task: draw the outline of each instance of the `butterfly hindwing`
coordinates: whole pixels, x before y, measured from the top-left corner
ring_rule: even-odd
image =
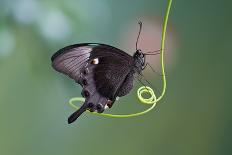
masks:
[[[93,112],[95,111],[100,113],[104,111],[108,103],[108,107],[111,102],[108,98],[102,95],[97,91],[95,83],[93,76],[94,76],[93,71],[94,73],[94,68],[97,67],[93,64],[89,63],[84,67],[83,67],[80,74],[81,74],[80,79],[79,77],[79,82],[83,88],[82,92],[81,93],[82,95],[85,99],[85,101],[81,108],[79,109],[70,116],[68,120],[68,123],[72,123],[73,122],[86,110]]]

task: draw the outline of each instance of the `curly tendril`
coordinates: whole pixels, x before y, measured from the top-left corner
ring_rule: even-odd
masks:
[[[152,106],[147,109],[143,111],[131,114],[122,114],[124,115],[114,114],[103,113],[91,112],[91,114],[115,118],[124,118],[133,117],[137,116],[142,115],[149,112],[150,111],[155,107],[157,102],[161,100],[165,94],[166,88],[166,78],[164,60],[164,53],[165,41],[167,24],[172,2],[172,0],[168,0],[168,3],[166,13],[164,19],[162,32],[161,47],[161,55],[160,57],[161,61],[162,79],[163,83],[163,87],[161,95],[157,98],[152,88],[145,86],[140,87],[137,91],[137,96],[140,102],[144,104],[151,104]],[[69,101],[70,106],[76,109],[80,108],[73,103],[76,102],[76,101],[83,102],[85,101],[85,99],[81,97],[74,97],[76,98],[71,98]],[[150,97],[149,98],[145,98],[144,99],[143,94],[148,93]]]
[[[141,87],[137,90],[137,94],[138,98],[139,99],[141,103],[146,104],[156,104],[156,100],[157,100],[156,96],[152,88],[151,88],[147,86],[143,86]],[[146,93],[150,95],[150,98],[144,98],[142,95]]]

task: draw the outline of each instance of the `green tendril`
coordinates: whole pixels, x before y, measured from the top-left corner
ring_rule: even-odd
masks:
[[[157,100],[156,96],[152,88],[151,88],[147,86],[143,86],[141,87],[137,90],[137,94],[138,98],[139,99],[141,103],[146,104],[156,104],[156,100]],[[150,95],[150,97],[148,98],[144,98],[143,95],[144,94],[146,93]]]
[[[165,94],[166,88],[166,77],[165,70],[164,57],[164,53],[165,41],[167,24],[172,2],[172,0],[168,0],[168,3],[165,16],[164,19],[162,32],[161,47],[161,54],[160,58],[161,60],[161,64],[163,87],[161,95],[157,98],[152,88],[145,86],[140,87],[137,91],[137,96],[140,102],[144,104],[149,104],[153,105],[149,108],[141,112],[130,114],[117,115],[113,114],[103,113],[91,112],[91,114],[110,117],[115,118],[125,118],[137,116],[142,115],[149,112],[150,111],[155,107],[157,102],[161,100]],[[69,100],[69,102],[70,106],[76,109],[80,108],[73,103],[78,101],[80,102],[84,102],[85,100],[84,98],[80,97],[76,97]],[[151,96],[148,98],[144,98],[142,95],[146,93]]]

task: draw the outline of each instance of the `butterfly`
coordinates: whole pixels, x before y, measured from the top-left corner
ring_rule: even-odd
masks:
[[[117,97],[121,97],[127,95],[131,91],[133,87],[134,75],[139,74],[144,70],[147,64],[145,58],[146,55],[156,55],[151,52],[145,53],[138,49],[137,50],[137,45],[142,26],[142,22],[139,22],[140,26],[139,34],[137,38],[136,45],[136,51],[132,56],[121,50],[115,47],[109,45],[96,43],[85,43],[70,45],[63,48],[57,51],[51,58],[52,63],[52,67],[57,71],[66,75],[75,80],[75,82],[81,85],[83,89],[81,93],[85,100],[82,106],[76,111],[68,117],[68,124],[73,123],[81,114],[87,110],[91,112],[95,112],[102,113],[107,108],[111,108],[116,100]]]

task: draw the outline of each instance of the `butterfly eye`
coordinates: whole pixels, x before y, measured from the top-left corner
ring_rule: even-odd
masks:
[[[141,51],[140,56],[140,57],[144,58],[144,55]]]

